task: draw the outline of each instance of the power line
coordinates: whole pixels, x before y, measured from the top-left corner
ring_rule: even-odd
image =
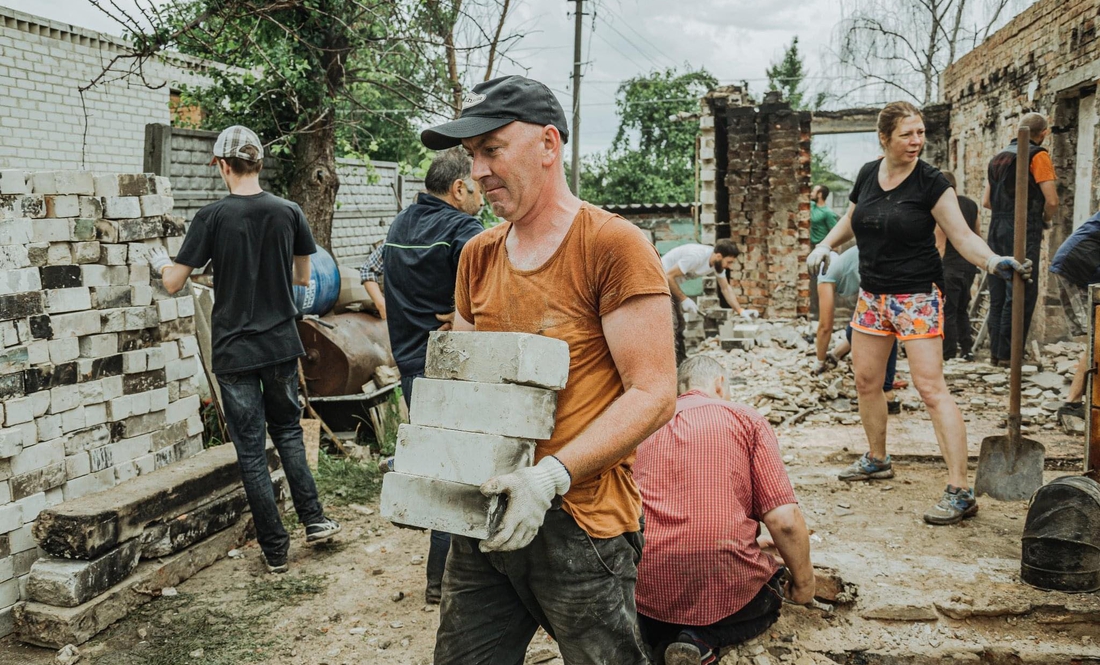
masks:
[[[618,30],[612,23],[602,16],[597,17],[610,29],[618,35],[644,57],[648,60],[658,69],[662,69],[665,68],[646,52],[639,47],[630,39]]]
[[[635,29],[633,26],[614,10],[609,8],[608,11],[612,16],[613,18],[617,18],[620,23],[636,35],[642,40],[642,43],[652,46],[649,38],[643,35]],[[654,51],[661,57],[670,63],[671,67],[675,68],[678,65],[662,51],[655,48]]]

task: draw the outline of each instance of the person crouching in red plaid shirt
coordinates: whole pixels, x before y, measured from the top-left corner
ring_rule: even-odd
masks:
[[[778,618],[783,598],[802,604],[811,602],[815,589],[807,528],[782,462],[776,437],[767,421],[752,408],[727,401],[725,369],[711,357],[694,356],[679,367],[677,408],[673,419],[638,446],[633,473],[642,494],[645,520],[645,543],[638,571],[636,594],[638,617],[644,638],[655,654],[663,652],[665,665],[706,665],[716,662],[721,648],[742,643],[766,631]],[[790,585],[782,585],[783,566],[764,550],[774,544],[790,573]],[[759,535],[762,521],[772,537]]]

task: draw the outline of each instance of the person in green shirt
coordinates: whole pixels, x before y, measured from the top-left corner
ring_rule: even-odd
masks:
[[[810,235],[811,245],[815,246],[821,242],[838,222],[838,216],[827,204],[830,191],[826,185],[815,185],[811,191],[811,224]]]

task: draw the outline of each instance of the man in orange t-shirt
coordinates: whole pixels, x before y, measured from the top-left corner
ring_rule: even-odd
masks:
[[[484,541],[454,536],[444,576],[440,623],[434,657],[434,665],[511,665],[521,661],[539,625],[558,641],[564,660],[571,665],[648,664],[638,627],[634,599],[636,567],[641,551],[641,497],[630,472],[635,446],[670,419],[675,405],[675,367],[668,285],[656,250],[633,224],[573,197],[567,187],[561,154],[569,132],[561,106],[545,85],[516,75],[477,84],[465,99],[460,119],[422,132],[423,144],[436,151],[461,143],[473,157],[473,177],[479,181],[492,208],[505,222],[471,239],[461,254],[456,285],[454,329],[534,333],[565,340],[570,348],[568,385],[559,393],[553,438],[537,443],[535,465],[488,481],[481,488],[486,495],[506,494],[509,500],[498,530]]]
[[[1027,113],[1021,118],[1020,126],[1028,126],[1030,130],[1026,247],[1025,256],[1037,267],[1039,262],[1043,230],[1049,227],[1059,205],[1056,186],[1056,176],[1049,152],[1041,145],[1051,133],[1046,117],[1038,113]],[[983,205],[992,211],[988,237],[989,247],[998,254],[1012,256],[1014,249],[1015,177],[1017,146],[1017,140],[1013,139],[1007,148],[993,157],[988,166],[987,182],[983,195]],[[987,320],[992,364],[1008,366],[1011,353],[1011,319],[1013,292],[1012,280],[989,277],[990,306]],[[1023,335],[1026,340],[1038,295],[1038,279],[1032,279],[1024,288],[1025,315]]]

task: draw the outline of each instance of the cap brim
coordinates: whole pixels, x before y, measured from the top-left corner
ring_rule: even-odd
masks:
[[[451,148],[460,145],[462,139],[475,137],[496,130],[516,120],[512,118],[497,118],[474,116],[462,118],[422,131],[421,136],[421,141],[427,148],[437,151]]]

